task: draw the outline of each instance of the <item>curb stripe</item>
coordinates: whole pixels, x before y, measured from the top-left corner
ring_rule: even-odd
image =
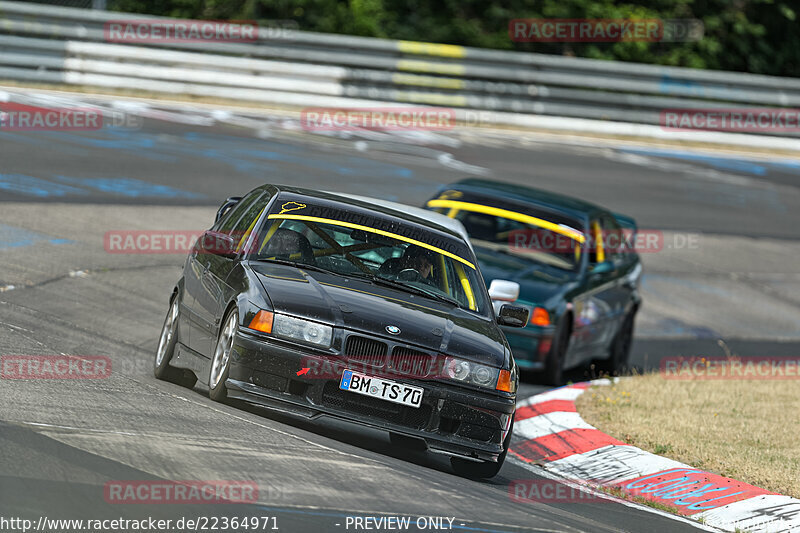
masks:
[[[691,467],[682,463],[644,451],[636,447],[625,444],[607,446],[582,453],[570,455],[547,464],[546,468],[553,473],[567,478],[579,480],[589,480],[602,484],[610,484],[638,478],[671,469]]]
[[[575,429],[579,428],[592,429],[596,429],[583,420],[577,412],[554,412],[529,418],[515,423],[514,432],[521,437],[529,439],[534,439],[548,435]]]
[[[782,495],[765,495],[738,502],[701,513],[694,517],[704,519],[706,524],[722,529],[731,530],[764,530],[772,532],[786,532],[800,530],[800,500]]]
[[[522,407],[536,404],[552,400],[565,400],[573,402],[585,391],[583,389],[568,387],[564,387],[533,396],[525,400],[518,405]]]
[[[625,445],[624,443],[607,435],[596,429],[577,428],[525,441],[513,446],[509,450],[526,462],[541,461],[554,461],[578,454],[591,451],[611,445]]]
[[[680,514],[726,531],[743,530],[768,533],[796,531],[800,526],[800,500],[770,492],[755,486],[698,469],[626,444],[596,429],[581,418],[575,407],[575,401],[589,386],[610,384],[610,380],[597,380],[564,387],[533,396],[519,403],[515,434],[526,439],[512,443],[509,453],[527,463],[544,462],[540,466],[553,475],[599,487],[615,487],[630,496],[637,496],[675,508]]]
[[[575,402],[566,400],[552,400],[522,407],[517,409],[515,419],[517,422],[540,415],[555,412],[576,412]]]
[[[655,502],[676,507],[681,515],[691,516],[707,509],[716,508],[739,501],[771,493],[763,489],[741,482],[692,468],[675,468],[616,484],[616,487],[627,493]]]

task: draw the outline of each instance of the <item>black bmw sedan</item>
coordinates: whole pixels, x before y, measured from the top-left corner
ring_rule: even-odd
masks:
[[[330,416],[386,430],[396,445],[425,446],[429,451],[450,455],[453,469],[463,476],[483,478],[495,476],[504,461],[513,428],[518,369],[499,325],[523,327],[528,321],[528,309],[506,304],[495,313],[463,228],[446,217],[399,204],[284,186],[264,185],[239,198],[229,198],[218,211],[216,223],[197,242],[172,293],[155,360],[155,377],[188,386],[203,382],[213,400],[233,399],[310,418]]]

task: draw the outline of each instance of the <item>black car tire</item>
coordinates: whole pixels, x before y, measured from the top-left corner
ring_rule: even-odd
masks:
[[[179,325],[180,303],[177,293],[170,302],[170,307],[164,322],[154,362],[154,375],[157,379],[169,381],[184,387],[192,388],[197,380],[192,372],[170,366],[169,364],[175,352],[179,337]]]
[[[223,402],[227,400],[227,388],[225,384],[229,372],[231,356],[233,351],[233,347],[238,329],[238,311],[235,306],[225,315],[225,319],[222,321],[209,371],[209,397],[213,400],[219,402]]]
[[[564,364],[570,337],[566,316],[560,319],[558,323],[551,348],[546,357],[544,375],[544,380],[546,384],[554,386],[561,386],[564,380],[563,375]]]
[[[633,335],[634,326],[635,310],[632,310],[626,315],[622,324],[611,344],[609,358],[598,362],[596,366],[600,370],[615,375],[625,372],[628,368]]]
[[[497,475],[501,469],[503,465],[509,449],[513,431],[514,421],[512,417],[512,422],[503,444],[503,451],[499,454],[497,462],[488,461],[478,462],[456,457],[451,457],[451,466],[456,474],[462,477],[473,479],[488,479]]]

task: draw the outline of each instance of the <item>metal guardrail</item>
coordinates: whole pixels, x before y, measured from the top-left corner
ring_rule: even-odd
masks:
[[[528,115],[590,119],[649,125],[659,125],[661,111],[668,108],[800,107],[800,79],[722,72],[469,48],[458,46],[293,31],[277,32],[261,27],[256,43],[183,43],[113,44],[106,42],[103,26],[108,21],[155,19],[147,16],[7,1],[0,1],[0,78],[18,80],[164,92],[300,106],[363,106],[383,102],[430,105],[495,112],[497,116]]]

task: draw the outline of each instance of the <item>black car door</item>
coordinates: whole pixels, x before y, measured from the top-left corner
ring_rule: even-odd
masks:
[[[190,321],[189,348],[207,357],[211,357],[219,323],[222,319],[218,314],[224,311],[219,309],[225,286],[225,280],[238,259],[227,257],[218,253],[213,247],[209,251],[197,245],[190,257],[184,274],[187,304],[190,309],[188,321]],[[246,235],[269,200],[269,194],[262,191],[256,191],[246,196],[213,226],[211,231],[230,235],[239,249],[246,239]]]
[[[192,337],[199,324],[199,318],[194,308],[195,296],[198,291],[203,271],[203,267],[197,259],[199,241],[188,257],[183,272],[184,288],[183,292],[179,326],[181,342],[186,346],[193,349]]]

